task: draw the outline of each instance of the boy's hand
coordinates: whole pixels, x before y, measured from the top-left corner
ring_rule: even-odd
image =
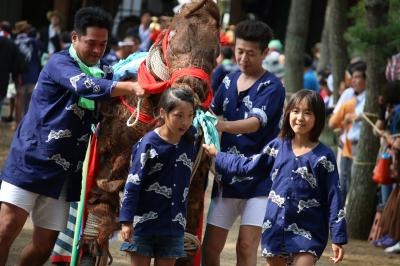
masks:
[[[344,248],[343,250],[342,245],[336,244],[332,244],[333,257],[332,255],[331,259],[335,264],[343,260],[344,254]]]
[[[217,155],[218,151],[214,145],[215,144],[204,144],[202,145],[208,155],[214,157]]]
[[[121,234],[122,240],[127,242],[131,242],[133,233],[133,227],[132,223],[125,223],[127,224],[122,224],[121,230]]]

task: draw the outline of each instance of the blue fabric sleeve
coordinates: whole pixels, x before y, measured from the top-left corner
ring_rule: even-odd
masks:
[[[332,238],[332,242],[336,244],[347,244],[347,233],[345,216],[344,209],[342,203],[339,182],[339,178],[336,161],[334,156],[332,152],[330,152],[327,157],[328,162],[324,167],[324,163],[319,162],[320,173],[326,177],[323,177],[326,181],[327,201],[328,205],[329,221],[331,234]]]
[[[116,83],[115,81],[99,78],[90,77],[81,71],[77,63],[71,58],[66,59],[62,55],[56,54],[54,60],[50,60],[45,67],[45,71],[50,78],[57,83],[78,95],[85,98],[93,100],[109,99],[111,97],[111,93]]]
[[[224,69],[223,65],[218,65],[211,76],[211,86],[213,90],[213,91],[215,94],[218,90],[224,78],[229,72]]]
[[[285,96],[285,90],[281,84],[274,84],[260,89],[258,94],[253,103],[252,109],[249,113],[248,117],[257,117],[261,124],[261,128],[266,127],[269,119],[274,116],[281,117],[283,110],[282,106],[284,102]],[[260,86],[265,86],[264,84]]]
[[[319,86],[318,81],[314,73],[312,72],[306,72],[303,77],[303,89],[306,89],[318,92],[319,90]]]
[[[150,161],[152,159],[145,157],[148,155],[147,151],[149,151],[151,147],[150,143],[146,145],[146,144],[139,142],[133,148],[131,163],[131,167],[129,173],[125,186],[122,201],[119,219],[120,222],[133,222],[139,200],[140,190],[141,192],[142,183],[146,175],[147,169],[149,169]]]
[[[238,155],[234,154],[230,154],[223,152],[218,152],[215,162],[215,168],[218,173],[222,174],[223,178],[221,181],[224,183],[230,183],[233,176],[250,176],[263,177],[267,176],[269,177],[272,166],[274,162],[275,158],[267,153],[263,153],[254,155],[250,157],[245,157]]]

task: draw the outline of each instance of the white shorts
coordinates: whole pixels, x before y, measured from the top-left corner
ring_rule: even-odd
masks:
[[[65,194],[58,199],[48,197],[28,191],[6,182],[2,181],[0,191],[0,202],[5,202],[11,204],[20,208],[31,214],[31,218],[34,225],[46,229],[58,231],[62,231],[66,228],[68,217],[70,203],[66,201]]]
[[[241,221],[240,225],[248,225],[257,226],[261,227],[263,223],[265,215],[267,204],[268,197],[264,196],[247,199],[225,198],[220,196],[212,199],[210,205],[207,220],[207,224],[209,224],[223,228],[229,230],[232,226],[238,216],[241,216]]]

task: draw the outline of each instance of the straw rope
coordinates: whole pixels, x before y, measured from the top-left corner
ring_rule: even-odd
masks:
[[[170,75],[169,70],[163,61],[162,47],[158,44],[156,45],[152,45],[146,58],[146,65],[149,72],[153,73],[159,78],[164,81],[170,79]]]
[[[134,112],[132,112],[126,123],[127,128],[128,127],[132,127],[136,125],[138,123],[140,114],[140,110],[143,100],[143,98],[139,98],[137,104],[137,106]],[[132,123],[130,122],[134,116],[136,116],[134,121]]]

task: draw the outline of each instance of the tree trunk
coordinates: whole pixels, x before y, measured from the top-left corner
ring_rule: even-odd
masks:
[[[330,20],[331,16],[330,12],[331,6],[330,2],[333,2],[330,0],[327,5],[326,7],[325,14],[324,25],[322,33],[321,42],[320,57],[318,61],[317,70],[317,72],[324,71],[330,62],[329,40],[329,36]]]
[[[347,209],[347,217],[349,236],[356,239],[367,239],[375,210],[375,194],[376,186],[372,181],[372,174],[376,159],[379,147],[379,139],[372,134],[372,127],[363,120],[360,139],[358,145],[358,154],[354,162],[354,174],[352,180],[348,198],[349,198]],[[367,68],[366,101],[364,112],[378,114],[378,98],[380,90],[384,83],[385,56],[383,56],[380,47],[386,45],[380,40],[373,43],[369,43],[366,54]],[[387,25],[387,18],[388,14],[389,0],[365,0],[365,6],[367,13],[367,18],[368,28],[367,32]]]
[[[346,44],[343,36],[346,28],[347,14],[347,0],[329,0],[330,12],[330,24],[329,31],[330,35],[329,40],[329,44],[332,67],[333,82],[334,88],[334,102],[336,103],[339,97],[339,89],[341,81],[343,81],[346,68],[347,64],[347,57]]]
[[[287,95],[288,96],[303,88],[304,57],[304,53],[308,34],[311,0],[292,0],[291,4],[285,44],[285,76],[284,78]]]
[[[242,8],[242,0],[231,0],[230,3],[230,25],[236,25],[241,20],[242,16],[243,9]]]

